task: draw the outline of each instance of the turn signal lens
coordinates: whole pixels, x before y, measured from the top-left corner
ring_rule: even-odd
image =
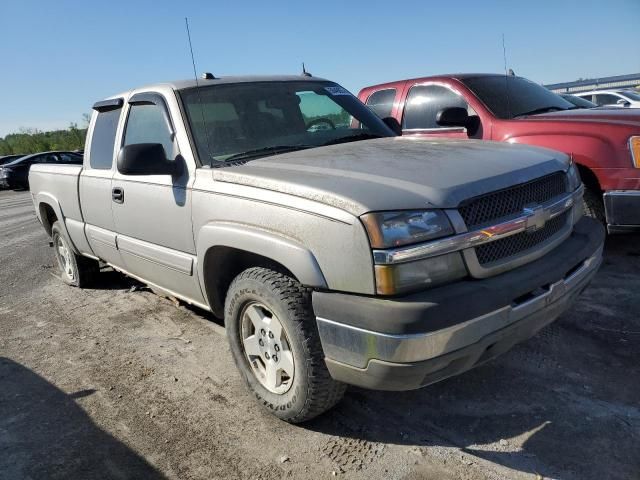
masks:
[[[376,292],[381,295],[394,295],[432,288],[463,278],[468,274],[460,253],[455,252],[446,255],[410,262],[391,265],[375,265]]]
[[[629,146],[632,158],[635,168],[640,168],[640,136],[634,136],[629,139]]]

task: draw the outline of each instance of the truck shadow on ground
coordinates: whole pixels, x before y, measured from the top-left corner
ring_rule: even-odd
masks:
[[[75,401],[96,394],[95,390],[87,389],[68,395],[29,369],[7,358],[0,357],[0,457],[0,479],[43,478],[86,479],[91,478],[114,479],[145,479],[158,480],[166,478],[127,446],[98,427]]]
[[[520,472],[564,479],[639,478],[640,462],[637,445],[640,440],[640,387],[635,380],[640,376],[640,299],[636,293],[640,268],[640,247],[637,236],[608,238],[604,263],[595,279],[573,308],[533,338],[484,366],[419,390],[407,392],[379,392],[350,388],[342,403],[326,415],[304,425],[305,428],[362,442],[369,442],[407,446],[407,455],[418,460],[424,454],[467,465],[471,473],[474,464],[486,461]]]
[[[146,285],[133,278],[129,277],[114,270],[110,267],[103,267],[100,272],[88,287],[89,289],[106,290],[120,290],[133,289],[140,290],[147,289]]]

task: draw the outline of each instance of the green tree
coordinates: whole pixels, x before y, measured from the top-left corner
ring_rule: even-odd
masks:
[[[68,129],[45,132],[35,129],[21,128],[18,133],[8,134],[4,138],[0,138],[0,155],[14,154],[18,154],[22,153],[26,154],[52,150],[76,150],[83,149],[86,137],[87,129],[78,127],[77,123],[71,123]]]

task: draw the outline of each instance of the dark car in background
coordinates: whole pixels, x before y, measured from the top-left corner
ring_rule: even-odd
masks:
[[[15,160],[24,156],[24,154],[12,154],[10,155],[0,156],[0,165],[3,165]]]
[[[75,152],[61,151],[54,151],[50,152],[43,152],[19,157],[1,165],[0,168],[0,188],[29,188],[28,176],[31,165],[44,163],[49,164],[82,164],[83,156]]]

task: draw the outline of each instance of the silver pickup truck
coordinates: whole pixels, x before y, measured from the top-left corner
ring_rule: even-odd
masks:
[[[393,122],[379,119],[355,97],[334,82],[306,76],[217,78],[207,74],[203,79],[160,84],[132,90],[94,104],[83,166],[33,166],[29,177],[36,213],[50,237],[64,282],[81,287],[98,274],[100,261],[167,294],[223,317],[233,358],[247,385],[260,404],[285,421],[301,423],[336,405],[348,384],[374,389],[413,390],[462,372],[499,355],[536,332],[564,312],[587,285],[600,265],[604,235],[602,227],[582,214],[582,183],[568,156],[551,150],[499,143],[405,138],[395,135]]]

